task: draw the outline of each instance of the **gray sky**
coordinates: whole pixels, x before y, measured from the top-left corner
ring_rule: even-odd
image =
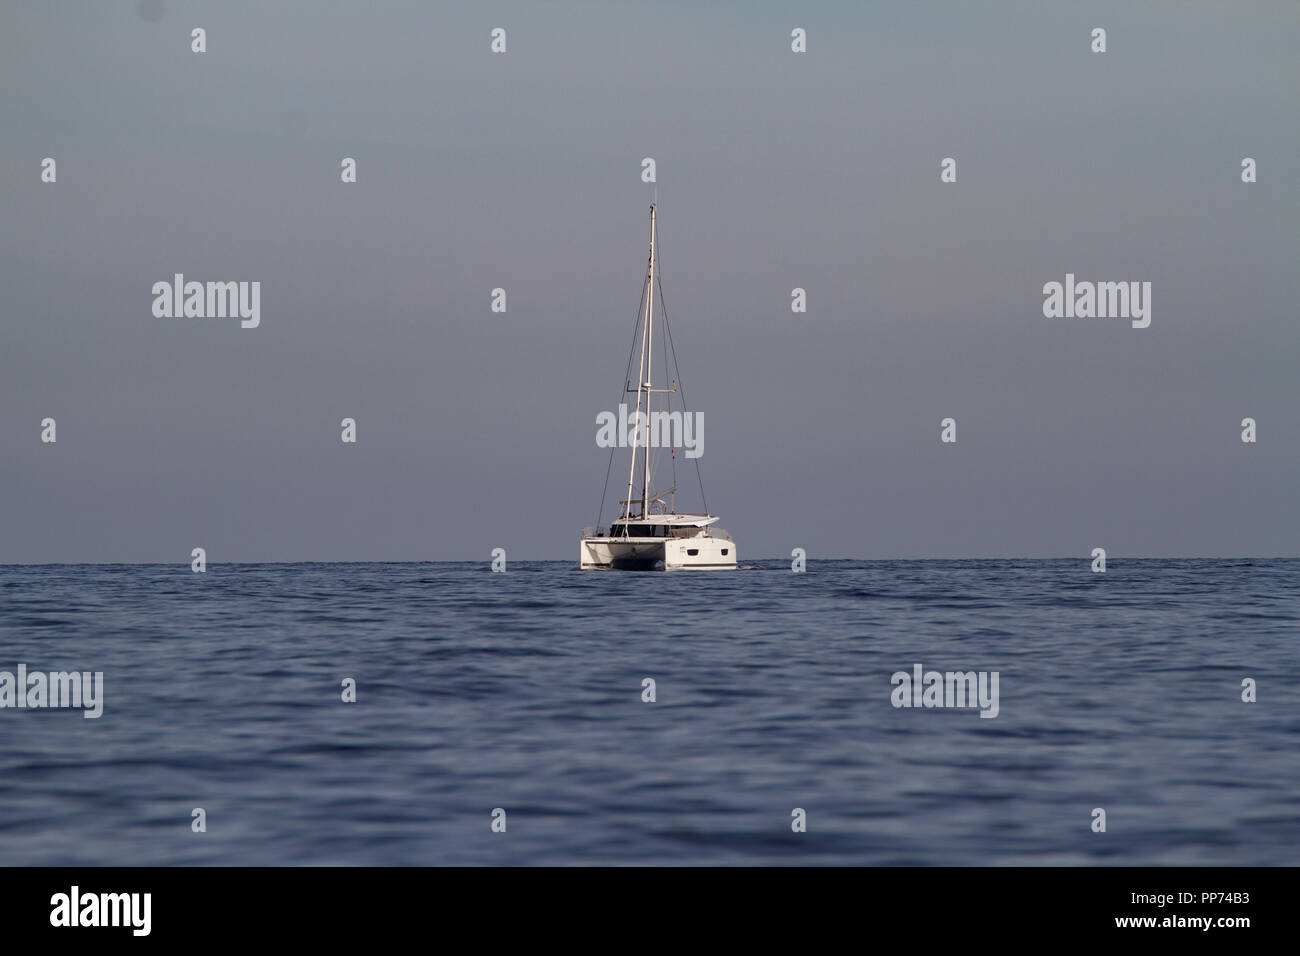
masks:
[[[8,4],[0,15],[0,562],[183,561],[200,545],[212,561],[485,559],[499,546],[512,558],[575,558],[580,528],[595,521],[608,453],[595,445],[595,416],[618,399],[644,266],[650,188],[639,181],[642,156],[657,159],[663,281],[688,398],[705,417],[704,488],[744,559],[786,555],[797,545],[814,557],[1081,556],[1300,555],[1299,123],[1296,3],[1043,4],[677,3],[127,3]],[[242,330],[237,320],[154,318],[151,286],[179,271],[189,279],[261,281],[261,327]],[[1044,318],[1042,286],[1070,272],[1081,279],[1152,282],[1152,322]],[[791,314],[790,289],[807,288],[809,313]],[[342,157],[358,159],[358,184],[340,183]],[[508,53],[489,53],[489,30],[506,28]],[[358,419],[356,446],[338,440],[344,416]],[[941,418],[957,419],[957,444],[939,443]],[[939,161],[956,157],[958,182],[939,183]],[[1239,181],[1243,156],[1258,160],[1258,183]],[[808,29],[808,53],[789,51],[794,26]],[[208,53],[190,53],[192,27],[206,28]],[[1095,26],[1107,28],[1108,53],[1088,51]],[[1258,443],[1241,443],[1242,417],[1258,420]],[[40,443],[42,418],[57,419],[58,443]],[[43,157],[57,159],[57,184],[39,182]],[[507,289],[508,312],[489,312],[490,291]]]

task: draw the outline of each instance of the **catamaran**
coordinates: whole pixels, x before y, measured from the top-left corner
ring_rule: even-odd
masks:
[[[580,542],[580,569],[644,570],[735,569],[737,565],[736,545],[730,534],[714,526],[719,517],[704,513],[678,513],[675,508],[677,488],[675,448],[668,448],[673,473],[671,487],[654,492],[652,449],[662,465],[658,440],[652,442],[651,426],[656,414],[651,407],[654,396],[661,395],[660,404],[671,406],[674,397],[681,396],[683,418],[685,401],[665,308],[656,255],[656,206],[650,205],[650,251],[644,291],[644,308],[639,308],[634,340],[640,339],[640,363],[635,389],[627,377],[623,391],[636,394],[635,430],[625,499],[619,500],[621,515],[606,529],[599,525],[584,528]],[[653,360],[656,289],[660,303],[659,320],[662,326],[661,351],[666,341],[676,374],[669,387],[654,387]],[[697,457],[695,461],[702,505],[704,497]],[[607,468],[606,491],[602,493],[602,512],[610,473]],[[635,485],[639,471],[640,483],[639,496]],[[615,449],[611,447],[611,468]]]

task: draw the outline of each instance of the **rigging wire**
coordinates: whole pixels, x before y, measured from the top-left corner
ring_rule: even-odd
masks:
[[[675,449],[670,442],[671,480],[671,487],[673,491],[673,499],[672,510],[675,514],[675,494],[677,486]],[[667,379],[668,355],[666,336],[661,336],[661,353],[665,377]],[[670,392],[665,395],[667,410],[671,414],[673,410],[673,394]],[[666,314],[664,311],[661,290],[661,313]],[[683,405],[682,411],[684,428],[685,409]],[[678,385],[675,378],[669,387]]]
[[[681,398],[683,413],[683,429],[685,426],[685,419],[687,412],[687,408],[684,389],[667,314],[666,302],[663,295],[661,276],[662,271],[660,263],[660,276],[657,283],[659,288],[661,307],[666,335],[672,355],[678,389],[681,394]],[[702,476],[698,456],[694,459],[701,496],[705,514],[709,514],[702,480]]]
[[[615,407],[626,399],[627,387],[630,382],[630,369],[632,358],[636,350],[637,334],[640,328],[642,319],[641,303],[644,302],[646,286],[650,278],[648,272],[638,301],[637,319],[634,323],[633,335],[625,375],[625,386]],[[600,522],[603,516],[603,505],[607,496],[608,484],[615,452],[618,446],[618,435],[610,449],[610,453],[604,485],[601,496],[596,527],[600,529]]]

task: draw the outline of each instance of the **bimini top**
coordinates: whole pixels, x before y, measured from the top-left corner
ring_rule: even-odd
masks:
[[[682,526],[691,527],[703,527],[720,520],[716,515],[674,514],[651,514],[645,517],[634,516],[626,518],[622,517],[615,519],[614,524]]]

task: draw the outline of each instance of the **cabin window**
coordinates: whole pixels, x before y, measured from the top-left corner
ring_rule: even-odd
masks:
[[[729,549],[725,548],[721,549],[721,554],[725,556],[729,553]]]
[[[628,526],[628,535],[635,537],[667,537],[667,526],[663,525],[633,524]]]
[[[691,549],[687,549],[687,554],[691,556],[696,556],[700,553],[698,548],[693,548]]]

